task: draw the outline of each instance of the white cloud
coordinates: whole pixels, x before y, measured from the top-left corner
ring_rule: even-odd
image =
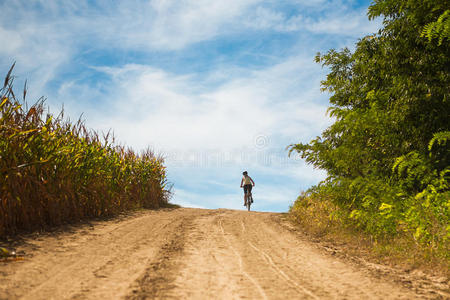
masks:
[[[188,1],[154,1],[149,4],[153,9],[155,18],[148,25],[150,30],[148,35],[142,36],[153,47],[165,49],[178,49],[190,44],[200,41],[206,40],[215,36],[221,31],[228,31],[225,24],[231,24],[251,6],[260,1],[252,0],[238,0],[222,1],[194,0]]]
[[[7,38],[17,34],[28,43],[34,40],[46,41],[44,45],[55,43],[60,45],[87,44],[91,47],[103,47],[107,45],[125,49],[133,49],[146,48],[164,50],[181,49],[192,44],[226,34],[243,32],[246,28],[267,29],[278,31],[289,31],[308,30],[317,33],[342,34],[346,35],[370,31],[378,26],[368,21],[363,9],[355,12],[347,5],[340,1],[324,3],[324,1],[292,1],[290,5],[297,5],[300,13],[288,17],[283,10],[283,3],[267,2],[260,0],[234,0],[224,1],[192,0],[175,1],[165,0],[122,2],[99,2],[94,6],[85,1],[43,1],[32,9],[28,1],[16,1],[13,6],[6,2],[0,6],[4,16],[2,27],[14,28],[14,30],[1,29],[0,33]],[[316,8],[310,11],[317,15],[313,17],[304,16],[311,7],[321,7],[319,13]],[[17,39],[10,39],[14,41],[7,46],[12,49],[18,48]],[[8,20],[8,16],[14,16],[13,20]]]
[[[222,207],[241,208],[242,192],[235,186],[243,169],[249,169],[262,179],[258,183],[257,193],[260,207],[271,209],[275,206],[284,207],[295,198],[300,187],[305,188],[324,178],[325,173],[288,158],[284,146],[301,141],[306,142],[331,123],[325,115],[327,96],[319,93],[319,83],[323,78],[323,71],[312,60],[311,52],[296,52],[295,42],[286,46],[281,45],[282,53],[266,51],[271,45],[257,45],[263,49],[242,46],[241,53],[267,58],[265,65],[240,65],[229,58],[201,73],[183,71],[182,75],[147,62],[156,61],[161,53],[175,56],[190,46],[203,41],[238,39],[263,33],[276,34],[290,32],[309,37],[308,42],[299,39],[296,43],[312,43],[301,48],[319,48],[326,36],[332,35],[334,39],[351,38],[373,31],[378,25],[367,21],[364,10],[353,11],[347,1],[301,0],[284,1],[242,0],[218,1],[196,0],[172,1],[168,0],[111,2],[79,0],[57,1],[18,1],[0,3],[0,36],[2,41],[7,41],[0,49],[0,67],[9,66],[13,60],[17,60],[16,74],[24,74],[29,80],[30,98],[47,94],[54,111],[64,101],[67,114],[76,119],[83,111],[89,127],[106,131],[112,128],[120,142],[137,149],[149,147],[173,155],[168,160],[169,174],[175,183],[175,201],[187,206]],[[122,53],[130,63],[123,65],[113,62],[96,62],[102,67],[82,66],[79,62],[94,61],[82,59],[93,53],[103,58],[103,51]],[[62,72],[79,70],[96,76],[95,85],[80,74],[61,77]],[[145,58],[138,63],[134,62],[133,55],[137,52]],[[295,12],[286,11],[285,6],[298,6]],[[53,81],[52,88],[46,85]],[[220,52],[225,58],[228,53]]]
[[[242,205],[241,203],[243,198],[238,192],[234,193],[218,194],[213,193],[209,194],[202,194],[188,191],[190,190],[182,189],[175,189],[172,202],[180,205],[185,207],[204,208],[221,208],[238,209],[242,209]],[[202,205],[197,204],[202,202]]]
[[[291,143],[306,141],[320,132],[330,121],[325,115],[326,106],[319,92],[320,68],[309,59],[290,57],[281,63],[261,70],[241,72],[241,76],[223,77],[223,84],[205,87],[199,76],[177,75],[145,65],[126,65],[120,68],[96,68],[112,78],[106,85],[109,92],[102,96],[108,99],[108,108],[90,109],[85,114],[89,126],[106,131],[112,127],[119,140],[136,149],[142,149],[149,145],[166,155],[169,179],[175,183],[173,201],[184,206],[223,207],[240,209],[242,196],[238,186],[242,169],[248,169],[257,177],[280,179],[282,188],[277,182],[271,183],[264,179],[258,182],[258,203],[254,209],[273,210],[275,206],[286,208],[295,198],[301,187],[305,189],[323,179],[326,174],[292,158],[288,158],[284,147]],[[71,99],[73,94],[89,95],[90,86],[72,85],[60,93],[59,99]],[[309,75],[318,72],[317,77]],[[68,103],[67,108],[71,109],[72,104]],[[263,144],[258,145],[258,137]],[[207,74],[205,80],[209,81]]]
[[[285,1],[239,0],[221,1],[195,0],[172,1],[166,0],[119,2],[98,2],[94,5],[88,0],[71,0],[63,2],[53,1],[41,1],[37,2],[21,1],[5,2],[1,4],[0,35],[4,43],[0,50],[0,66],[6,70],[13,61],[17,61],[16,73],[23,74],[29,79],[31,96],[46,94],[45,89],[46,84],[58,77],[62,70],[73,67],[74,59],[80,55],[89,55],[89,51],[102,51],[116,49],[124,51],[144,51],[151,50],[166,51],[181,50],[196,43],[228,36],[238,36],[251,30],[269,30],[275,32],[295,31],[348,36],[360,35],[375,31],[380,25],[376,22],[369,22],[365,15],[365,10],[353,11],[345,1]],[[282,6],[288,4],[292,6],[298,5],[298,13],[288,17]],[[305,16],[310,10],[315,16]]]
[[[285,22],[285,17],[283,13],[275,11],[271,9],[263,7],[258,7],[255,11],[248,16],[245,22],[245,25],[251,28],[258,29],[268,29],[278,27],[280,24]]]
[[[186,190],[179,189],[171,191],[173,192],[172,197],[170,202],[173,203],[180,205],[183,207],[200,208],[205,208],[210,207],[207,202],[206,205],[200,205],[197,203],[205,203],[203,202],[198,200],[198,195],[194,193],[192,193]]]
[[[23,45],[23,43],[22,39],[18,36],[16,31],[10,30],[5,29],[0,27],[0,36],[3,38],[1,39],[8,42],[2,44],[2,47],[0,47],[0,55],[4,55],[11,56]]]
[[[320,77],[301,75],[312,74],[320,68],[309,60],[299,57],[289,57],[282,63],[260,70],[243,72],[240,77],[230,77],[221,84],[205,87],[197,76],[177,75],[149,66],[133,64],[120,67],[105,67],[96,69],[111,77],[102,89],[107,89],[103,97],[108,99],[108,107],[96,110],[94,105],[85,114],[89,126],[106,131],[112,127],[119,140],[136,149],[141,149],[150,145],[166,154],[169,179],[175,183],[174,202],[188,207],[224,207],[240,209],[242,196],[238,186],[242,170],[247,169],[258,178],[274,178],[273,184],[266,179],[259,180],[257,192],[258,202],[254,209],[273,210],[275,206],[286,208],[295,198],[299,191],[323,179],[326,174],[292,158],[288,158],[284,147],[291,143],[307,140],[320,132],[330,121],[325,115],[326,106],[320,99],[318,82]],[[71,99],[75,93],[83,97],[90,95],[90,87],[72,83],[61,90],[60,99]],[[72,109],[76,103],[68,103],[67,108]],[[258,145],[258,136],[262,139]]]
[[[318,84],[319,78],[301,79],[301,73],[321,69],[300,57],[293,57],[280,64],[262,70],[250,72],[237,78],[231,78],[220,85],[205,88],[198,77],[172,74],[159,69],[143,65],[126,65],[120,68],[105,67],[96,69],[107,74],[112,79],[101,88],[107,91],[103,96],[107,101],[107,107],[98,111],[94,105],[84,113],[90,126],[106,131],[112,127],[120,141],[124,140],[127,144],[139,149],[152,145],[161,150],[171,151],[179,149],[232,150],[255,146],[255,139],[259,137],[271,139],[274,144],[282,140],[287,144],[298,141],[298,138],[310,138],[330,123],[325,115],[326,104],[322,102]],[[71,84],[60,90],[59,99],[74,99],[90,94],[90,86]],[[74,110],[73,105],[79,104],[80,99],[66,105],[70,112]],[[96,98],[97,93],[92,91]]]
[[[331,16],[320,17],[319,19],[312,19],[310,18],[306,19],[304,25],[306,29],[314,33],[318,33],[335,34],[347,36],[362,36],[366,34],[376,32],[380,27],[380,22],[373,21],[369,21],[368,22],[365,9],[358,12],[348,12],[343,14],[335,13]]]
[[[329,34],[347,36],[363,35],[368,33],[375,32],[379,29],[381,23],[378,21],[369,21],[366,14],[366,9],[361,9],[356,11],[343,4],[338,1],[327,5],[324,4],[320,12],[314,11],[314,16],[308,15],[308,10],[301,10],[296,14],[289,16],[282,12],[275,9],[261,6],[249,13],[244,22],[246,27],[261,30],[272,30],[282,32],[291,32],[295,31],[304,32],[310,32],[316,34]],[[319,5],[311,5],[315,7]]]
[[[70,31],[67,27],[61,26],[60,21],[57,22],[46,19],[39,19],[35,12],[28,10],[25,4],[21,5],[20,2],[6,2],[0,5],[0,11],[2,11],[2,16],[0,19],[0,39],[3,43],[0,47],[0,66],[4,71],[11,66],[12,62],[16,61],[16,65],[14,73],[19,75],[19,79],[23,81],[28,78],[29,95],[28,98],[36,99],[43,95],[47,83],[55,78],[61,67],[68,63],[75,53],[75,40],[67,39]],[[25,74],[21,78],[20,74]]]
[[[185,167],[177,168],[168,163],[169,173],[169,179],[175,181],[173,202],[184,206],[193,207],[199,206],[213,208],[219,208],[224,207],[238,209],[242,209],[243,193],[239,185],[242,168],[230,167],[216,168]],[[271,211],[286,211],[303,189],[306,190],[307,188],[325,178],[324,172],[315,170],[308,166],[291,164],[293,165],[261,165],[255,168],[251,167],[248,170],[256,183],[253,193],[255,201],[254,210]],[[188,178],[185,174],[189,174]]]

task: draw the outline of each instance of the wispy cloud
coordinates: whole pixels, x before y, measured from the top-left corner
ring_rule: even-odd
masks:
[[[126,65],[122,67],[97,67],[97,71],[110,77],[105,84],[110,87],[109,93],[104,95],[108,100],[108,107],[98,111],[93,105],[86,113],[88,123],[105,131],[112,127],[121,141],[138,149],[150,146],[166,156],[170,178],[175,184],[175,201],[186,206],[219,207],[240,208],[241,192],[238,186],[241,172],[245,169],[250,170],[258,181],[258,210],[285,210],[299,191],[323,179],[326,174],[312,168],[293,158],[288,158],[284,148],[291,143],[310,139],[331,122],[326,115],[326,96],[319,93],[320,67],[302,57],[289,57],[283,63],[259,70],[248,70],[241,75],[228,78],[218,85],[204,86],[202,82],[208,82],[208,78],[199,81],[198,75],[178,75],[144,65]],[[76,85],[66,89],[58,98],[68,98],[81,91],[89,89],[89,85]],[[317,76],[296,76],[303,73],[311,74],[316,72]]]
[[[83,112],[88,126],[105,131],[113,129],[118,141],[139,150],[149,146],[166,155],[170,179],[175,182],[177,202],[190,206],[239,208],[242,196],[237,182],[243,169],[248,169],[258,180],[259,208],[267,210],[284,210],[301,190],[322,179],[327,175],[293,158],[287,158],[286,146],[300,141],[307,142],[330,124],[331,120],[326,116],[327,96],[319,92],[320,80],[324,79],[324,71],[312,61],[316,52],[353,43],[359,36],[376,31],[379,23],[367,21],[365,7],[352,0],[295,0],[285,1],[241,0],[219,1],[196,0],[110,1],[73,0],[61,1],[17,1],[1,2],[0,37],[0,67],[6,72],[13,61],[17,61],[16,73],[22,79],[29,78],[30,97],[48,96],[53,110],[58,109],[63,102],[69,116],[76,119]]]
[[[127,143],[139,149],[151,144],[163,150],[176,149],[215,149],[230,150],[254,146],[257,138],[261,136],[274,143],[282,141],[286,143],[297,141],[299,137],[310,138],[317,133],[318,127],[323,128],[330,123],[325,114],[326,108],[324,96],[320,95],[318,85],[321,76],[306,78],[297,75],[308,70],[320,72],[320,67],[299,57],[293,57],[282,63],[262,70],[249,72],[243,76],[231,78],[219,85],[203,87],[202,81],[197,82],[198,76],[171,74],[159,69],[143,65],[126,65],[122,67],[103,67],[96,70],[109,76],[109,80],[104,83],[110,88],[102,87],[108,92],[103,95],[109,104],[99,112],[96,105],[85,113],[91,126],[105,130],[113,127],[118,137],[127,137]],[[89,83],[63,85],[57,98],[66,99],[77,98],[81,91],[92,89]],[[68,103],[68,109],[79,101]],[[81,94],[90,95],[90,91]],[[98,96],[93,90],[92,95]]]
[[[14,60],[18,61],[18,71],[28,74],[36,89],[43,92],[46,84],[79,62],[81,57],[88,56],[90,52],[127,51],[154,51],[163,52],[180,50],[200,42],[224,38],[231,38],[245,34],[249,29],[267,32],[309,32],[316,34],[352,36],[375,30],[379,24],[367,20],[364,9],[353,10],[351,6],[352,1],[273,1],[251,0],[212,1],[200,0],[170,1],[165,0],[120,2],[77,0],[61,1],[22,1],[18,0],[0,3],[0,8],[3,16],[0,20],[0,35],[5,42],[0,50],[0,66],[5,69]],[[295,7],[293,15],[290,9]]]

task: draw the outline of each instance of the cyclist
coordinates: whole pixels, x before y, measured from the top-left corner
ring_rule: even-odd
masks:
[[[243,178],[242,176],[240,187],[243,188],[244,188],[244,206],[246,206],[248,197],[251,196],[251,191],[253,186],[255,186],[255,184],[251,177],[249,176],[247,171],[244,171],[243,174]]]

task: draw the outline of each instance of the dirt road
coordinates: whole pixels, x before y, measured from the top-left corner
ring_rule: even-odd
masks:
[[[0,299],[186,299],[394,299],[445,298],[449,295],[444,290],[425,292],[387,277],[374,276],[368,269],[337,258],[309,241],[301,234],[290,230],[284,225],[279,214],[224,210],[183,209],[143,211],[122,218],[77,226],[69,230],[26,238],[17,249],[25,252],[24,261],[0,262]]]

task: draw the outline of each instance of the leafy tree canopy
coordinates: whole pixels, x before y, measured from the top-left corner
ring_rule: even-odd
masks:
[[[331,70],[322,84],[323,90],[331,93],[329,113],[336,121],[318,137],[307,144],[301,143],[290,146],[290,152],[296,151],[309,163],[328,172],[329,178],[312,190],[332,193],[336,203],[347,210],[352,218],[359,219],[362,227],[386,232],[388,227],[395,231],[399,222],[407,220],[415,232],[421,225],[423,233],[432,230],[416,220],[423,218],[428,225],[431,218],[437,218],[426,213],[422,206],[426,191],[433,187],[436,194],[429,199],[439,215],[440,229],[448,222],[450,202],[449,197],[450,155],[449,151],[450,129],[449,69],[450,65],[449,39],[450,2],[445,0],[375,0],[369,8],[368,13],[369,18],[383,17],[383,26],[377,34],[366,36],[359,40],[353,53],[347,49],[337,51],[333,49],[324,54],[317,54],[316,61]],[[449,237],[450,227],[447,226],[447,233],[440,235]],[[390,213],[386,214],[386,206]]]

